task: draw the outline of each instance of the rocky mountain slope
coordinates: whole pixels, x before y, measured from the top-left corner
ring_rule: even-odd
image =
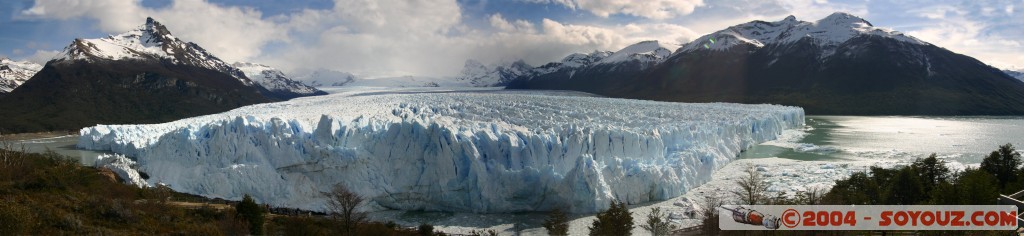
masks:
[[[585,91],[615,97],[684,102],[715,102],[768,103],[801,106],[810,114],[879,115],[1024,115],[1024,83],[971,57],[955,53],[899,32],[877,27],[862,18],[844,13],[836,13],[815,22],[799,21],[794,16],[773,22],[757,21],[736,25],[699,38],[681,47],[661,62],[646,68],[617,63],[610,67],[600,63],[567,73],[544,74],[516,79],[508,88],[519,89],[561,89]]]
[[[222,61],[194,43],[184,41],[172,35],[165,26],[150,18],[144,24],[129,32],[98,39],[76,39],[56,58],[50,61],[29,80],[0,100],[0,132],[31,132],[53,130],[76,130],[82,127],[100,124],[149,123],[163,122],[189,117],[220,112],[247,105],[280,100],[270,92],[249,79],[238,69]]]

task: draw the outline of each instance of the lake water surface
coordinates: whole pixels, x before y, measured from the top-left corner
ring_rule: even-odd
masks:
[[[934,152],[942,157],[964,163],[979,163],[984,156],[1004,144],[1024,145],[1024,117],[877,117],[855,116],[808,116],[803,134],[793,137],[785,137],[779,140],[758,145],[744,153],[740,158],[755,158],[776,157],[800,160],[857,159],[865,158],[896,159],[924,157]]]

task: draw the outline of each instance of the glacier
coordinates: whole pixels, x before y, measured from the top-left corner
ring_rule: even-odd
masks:
[[[675,197],[710,180],[711,173],[736,158],[740,152],[755,144],[775,139],[785,130],[804,126],[804,111],[797,107],[716,103],[690,104],[593,97],[555,96],[527,92],[504,91],[498,92],[463,92],[336,94],[248,106],[222,113],[151,125],[100,125],[81,129],[78,148],[108,151],[133,159],[137,170],[149,176],[145,185],[165,185],[178,191],[225,199],[240,199],[246,193],[261,202],[277,206],[319,210],[326,209],[322,192],[339,183],[372,200],[373,205],[392,209],[489,213],[535,211],[565,208],[581,214],[605,209],[614,198],[632,204]]]

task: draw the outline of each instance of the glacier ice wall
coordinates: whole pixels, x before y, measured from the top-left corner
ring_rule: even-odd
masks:
[[[244,193],[268,204],[317,210],[324,208],[321,192],[342,183],[378,204],[392,209],[479,212],[484,213],[550,210],[554,207],[567,207],[576,212],[593,212],[607,208],[609,201],[618,199],[631,204],[674,197],[709,180],[712,172],[728,163],[749,146],[776,138],[783,130],[802,126],[805,118],[802,108],[770,105],[716,104],[687,104],[604,98],[552,96],[508,93],[437,93],[429,94],[384,94],[361,96],[330,95],[240,108],[229,112],[152,125],[101,125],[82,129],[78,146],[86,149],[107,150],[136,159],[139,170],[149,175],[148,184],[165,184],[178,191],[229,199],[240,199]]]

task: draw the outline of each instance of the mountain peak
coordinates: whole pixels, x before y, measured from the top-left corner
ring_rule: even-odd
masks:
[[[626,47],[599,61],[600,64],[615,63],[634,60],[637,60],[643,63],[652,62],[657,63],[671,55],[671,51],[668,46],[662,44],[656,40],[649,40],[647,41],[643,41]]]
[[[34,74],[42,69],[42,65],[26,61],[14,61],[5,57],[0,57],[0,94],[6,93],[11,91],[25,82],[34,75]]]
[[[774,22],[756,21],[735,25],[708,35],[703,36],[692,42],[684,45],[678,52],[686,52],[700,50],[725,50],[738,45],[751,45],[755,47],[762,47],[772,44],[790,44],[806,39],[820,47],[827,48],[832,48],[853,38],[863,35],[870,35],[883,37],[909,43],[923,45],[928,43],[889,29],[875,27],[865,19],[848,13],[836,12],[815,22],[800,21],[794,16],[788,16],[783,20]],[[827,52],[824,56],[832,55]]]
[[[855,26],[862,23],[868,26],[873,26],[871,23],[864,19],[854,15],[848,13],[842,12],[836,12],[818,21],[818,24],[829,23],[836,25]]]
[[[64,61],[76,61],[80,60],[89,61],[118,60],[168,62],[175,64],[195,66],[219,71],[234,77],[247,86],[255,85],[241,71],[216,57],[194,43],[183,41],[172,35],[165,26],[152,18],[148,16],[146,23],[127,32],[98,39],[76,39],[54,60],[59,62]]]

